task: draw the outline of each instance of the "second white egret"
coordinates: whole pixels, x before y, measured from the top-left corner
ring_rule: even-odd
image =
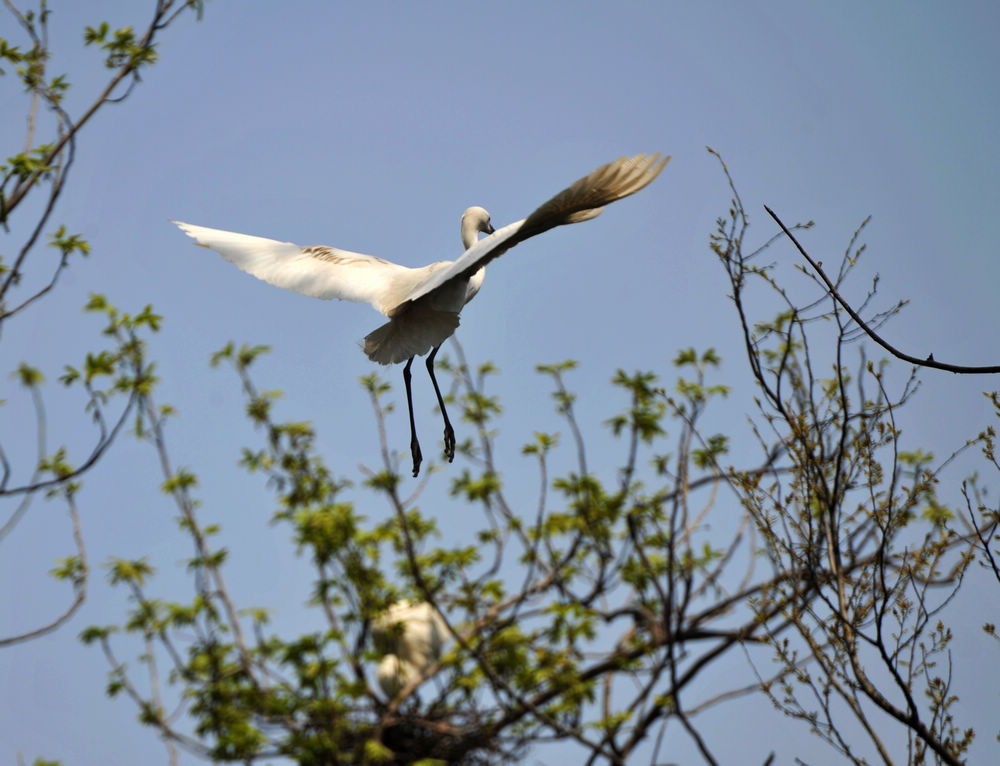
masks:
[[[423,679],[431,667],[441,659],[449,633],[445,622],[434,606],[426,602],[412,603],[406,600],[400,600],[391,606],[372,623],[372,634],[376,647],[383,652],[383,658],[378,667],[377,676],[380,686],[389,697],[395,697],[401,689],[415,677]]]

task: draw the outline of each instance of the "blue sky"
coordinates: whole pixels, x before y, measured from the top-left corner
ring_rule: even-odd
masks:
[[[164,381],[159,398],[180,410],[169,431],[174,459],[200,474],[203,519],[220,522],[232,551],[231,577],[243,603],[288,605],[288,623],[307,596],[305,564],[294,559],[284,530],[270,527],[271,494],[236,467],[241,445],[256,444],[232,373],[208,368],[209,355],[230,339],[273,346],[256,371],[259,385],[285,391],[278,416],[313,421],[329,465],[346,477],[379,460],[374,419],[358,379],[373,369],[357,345],[382,319],[367,306],[310,300],[254,280],[188,240],[168,218],[306,244],[327,244],[415,265],[457,257],[459,215],[470,204],[486,206],[498,226],[519,219],[578,177],[620,155],[661,150],[674,158],[656,183],[587,224],[556,230],[516,248],[490,268],[483,289],[463,313],[458,336],[471,362],[493,361],[503,373],[491,384],[505,406],[497,447],[512,493],[534,499],[533,468],[518,452],[534,431],[560,429],[535,364],[573,358],[581,364],[568,381],[579,393],[579,416],[598,465],[619,455],[600,424],[621,406],[607,382],[616,369],[652,368],[672,381],[670,361],[680,347],[717,348],[725,361],[717,377],[737,390],[718,418],[738,442],[751,397],[735,315],[707,238],[730,197],[708,144],[723,153],[761,241],[774,231],[761,206],[767,203],[787,221],[816,220],[803,242],[819,260],[834,262],[865,215],[867,251],[847,289],[857,298],[877,272],[883,301],[912,300],[883,335],[914,354],[974,365],[1000,361],[994,316],[1000,263],[991,223],[1000,202],[998,14],[994,3],[623,3],[363,4],[213,0],[200,23],[184,19],[162,37],[159,62],[126,104],[101,112],[80,138],[76,167],[55,219],[90,239],[94,255],[70,268],[54,298],[7,329],[3,336],[0,435],[27,428],[22,397],[5,373],[26,359],[44,370],[53,440],[83,454],[91,433],[79,405],[53,384],[63,366],[94,346],[100,323],[79,311],[89,292],[100,291],[128,311],[152,302],[167,322],[150,347]],[[76,643],[83,626],[117,620],[125,602],[95,571],[88,603],[66,630],[0,654],[0,762],[43,756],[78,763],[154,763],[163,750],[126,702],[103,698],[105,667],[97,651]],[[86,484],[81,500],[91,561],[142,553],[164,570],[163,591],[183,594],[185,582],[173,571],[190,546],[177,534],[148,450],[124,438]],[[0,634],[29,627],[55,613],[68,594],[44,574],[71,545],[60,507],[38,503],[14,536],[0,545]],[[943,457],[985,426],[990,410],[981,394],[997,382],[924,371],[922,391],[902,417],[905,437]],[[53,70],[71,73],[70,110],[87,104],[103,74],[97,54],[81,46],[82,27],[106,19],[116,26],[146,21],[145,2],[52,3]],[[0,133],[5,151],[23,140],[24,97],[8,77],[0,85]],[[458,536],[472,529],[447,522],[463,511],[446,494],[456,465],[433,477],[421,503]],[[439,428],[430,385],[417,374],[414,387],[426,455],[436,457]],[[730,733],[778,723],[761,700],[713,723]],[[383,371],[400,403],[388,424],[391,441],[403,453],[408,441],[398,368]],[[820,765],[837,760],[799,733],[799,754]],[[387,512],[371,494],[357,489],[353,498],[374,519]],[[995,683],[972,706],[998,709]],[[971,456],[947,475],[960,478],[979,466]],[[796,255],[782,242],[771,255],[793,265]],[[9,15],[1,15],[0,36],[16,37]],[[980,718],[981,747],[993,737]]]

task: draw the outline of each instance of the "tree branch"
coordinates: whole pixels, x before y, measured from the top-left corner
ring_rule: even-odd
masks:
[[[986,366],[970,366],[950,364],[934,360],[932,353],[924,359],[920,359],[897,349],[886,341],[865,323],[857,313],[840,294],[819,263],[811,258],[792,233],[772,210],[765,204],[765,209],[795,246],[801,254],[822,279],[830,293],[864,332],[893,356],[915,365],[948,371],[958,374],[1000,374],[1000,365]]]

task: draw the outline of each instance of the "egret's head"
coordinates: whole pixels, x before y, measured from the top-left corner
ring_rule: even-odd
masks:
[[[483,208],[478,206],[474,206],[469,208],[463,213],[461,223],[461,232],[463,244],[467,250],[470,247],[477,241],[479,232],[490,234],[494,232],[489,213]]]

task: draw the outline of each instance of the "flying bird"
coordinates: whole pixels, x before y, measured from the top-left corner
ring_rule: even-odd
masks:
[[[444,421],[444,454],[450,463],[455,455],[455,437],[434,372],[433,363],[440,346],[458,328],[460,310],[480,291],[485,275],[485,265],[519,243],[554,227],[589,220],[599,215],[604,206],[638,192],[655,179],[671,157],[655,154],[623,157],[598,168],[549,199],[526,218],[495,230],[487,210],[477,206],[466,209],[461,218],[461,237],[465,252],[455,261],[440,261],[413,269],[377,257],[324,246],[306,246],[173,221],[199,245],[214,250],[241,269],[273,285],[316,298],[367,302],[390,320],[366,336],[362,348],[370,360],[385,365],[406,361],[403,372],[409,414],[413,476],[417,477],[422,458],[414,421],[410,370],[414,357],[429,353],[426,364]]]
[[[423,679],[427,672],[442,658],[444,645],[450,634],[442,617],[432,605],[426,602],[412,604],[406,600],[400,600],[391,606],[372,623],[372,634],[376,647],[384,653],[377,670],[377,679],[383,691],[388,697],[393,698],[414,678]]]

